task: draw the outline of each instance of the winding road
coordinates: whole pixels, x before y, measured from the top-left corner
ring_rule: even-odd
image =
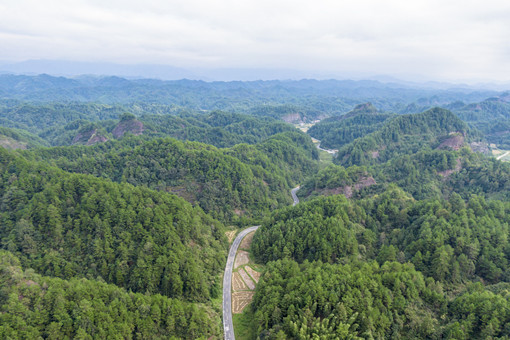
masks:
[[[317,146],[317,149],[324,151],[330,154],[334,155],[339,152],[335,149],[325,149],[321,147],[321,141],[315,138],[312,138],[312,142],[314,140],[318,142],[316,146]]]
[[[230,248],[227,260],[227,262],[224,274],[223,287],[223,315],[224,337],[225,340],[235,340],[232,316],[232,298],[231,294],[232,290],[232,279],[233,267],[238,247],[245,236],[250,233],[257,230],[260,226],[252,226],[241,231],[234,240]],[[300,202],[296,194],[300,187],[299,186],[291,190],[291,195],[294,201],[293,204],[294,206]]]
[[[297,186],[297,187],[291,190],[291,195],[294,201],[293,204],[293,206],[297,205],[299,202],[299,200],[296,194],[297,192],[300,188],[300,186]]]

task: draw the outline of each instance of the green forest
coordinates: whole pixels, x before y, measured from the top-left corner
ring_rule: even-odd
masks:
[[[394,187],[380,195],[354,202],[338,195],[326,198],[319,198],[278,212],[256,233],[252,247],[254,254],[259,261],[267,264],[256,292],[253,305],[258,331],[270,337],[309,338],[316,336],[328,338],[447,338],[453,339],[502,338],[510,336],[510,281],[508,264],[510,259],[508,203],[500,201],[485,201],[482,197],[473,196],[466,202],[457,194],[453,194],[449,201],[427,200],[417,201],[400,189]]]
[[[508,145],[509,93],[484,90],[413,88],[368,81],[326,80],[229,82],[177,81],[91,77],[18,76],[1,74],[0,79],[0,339],[223,339],[222,312],[223,275],[230,243],[229,237],[248,227],[260,225],[248,250],[260,278],[253,292],[253,299],[233,325],[244,329],[238,339],[510,339],[510,164],[492,156],[493,145],[503,150]],[[290,190],[298,186],[299,203],[293,207]],[[330,154],[320,150],[311,138],[319,139],[321,148],[339,150]]]

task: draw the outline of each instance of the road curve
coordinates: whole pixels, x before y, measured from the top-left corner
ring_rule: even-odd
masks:
[[[232,299],[231,295],[232,287],[232,275],[234,262],[237,250],[243,238],[248,234],[258,229],[260,226],[254,226],[245,229],[238,234],[231,246],[229,252],[226,266],[224,274],[223,287],[223,321],[225,340],[234,340],[235,338],[232,317]]]
[[[225,269],[223,283],[223,315],[224,337],[225,340],[235,340],[232,316],[232,298],[231,294],[232,290],[232,275],[235,258],[239,245],[245,236],[250,233],[257,230],[260,226],[252,226],[241,231],[234,240],[230,248]],[[296,194],[300,187],[300,185],[291,190],[291,195],[294,201],[292,206],[294,206],[300,202]]]
[[[299,200],[296,194],[297,192],[300,188],[300,186],[297,186],[297,187],[291,190],[291,195],[294,201],[293,204],[293,206],[297,205],[299,202]]]
[[[339,150],[329,149],[325,149],[320,146],[321,145],[321,141],[316,139],[314,139],[318,141],[317,148],[318,149],[326,152],[330,154],[334,155],[339,152],[337,151]]]

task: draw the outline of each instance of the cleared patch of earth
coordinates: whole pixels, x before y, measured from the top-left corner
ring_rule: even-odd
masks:
[[[0,147],[4,147],[4,148],[12,150],[17,149],[27,149],[27,147],[25,143],[19,142],[11,138],[4,136],[0,136]]]
[[[232,310],[234,314],[238,314],[242,313],[243,309],[252,301],[254,295],[254,291],[236,291],[238,292],[233,292],[232,297]]]
[[[243,280],[251,291],[255,289],[255,284],[247,273],[244,268],[241,268],[238,273],[240,274]]]
[[[233,290],[236,291],[244,290],[248,290],[248,286],[246,284],[243,280],[239,272],[234,272],[233,275],[233,281],[232,279],[233,285]]]
[[[232,243],[235,238],[236,234],[236,231],[234,230],[232,231],[227,231],[225,234],[230,244],[231,243]]]
[[[245,266],[244,268],[246,271],[257,284],[259,280],[260,279],[261,273],[256,271],[249,266]]]
[[[245,236],[237,252],[234,264],[234,270],[232,280],[233,284],[232,285],[232,312],[235,314],[241,314],[246,306],[252,301],[256,284],[259,280],[261,274],[253,269],[249,264],[253,265],[253,263],[250,259],[248,249],[249,251],[253,238],[254,232]]]
[[[254,232],[253,232],[249,234],[245,236],[245,237],[241,243],[240,245],[240,249],[250,250],[248,249],[250,249],[254,234]]]
[[[236,269],[241,266],[248,264],[250,261],[249,257],[249,253],[247,251],[239,250],[238,251],[236,255],[234,266],[234,269]]]

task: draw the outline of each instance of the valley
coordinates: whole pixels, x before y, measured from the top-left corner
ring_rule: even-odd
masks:
[[[101,338],[194,339],[422,338],[439,339],[508,338],[510,326],[510,155],[506,124],[508,96],[506,92],[456,89],[445,90],[360,81],[289,81],[217,82],[140,80],[136,79],[0,75],[0,338]]]

